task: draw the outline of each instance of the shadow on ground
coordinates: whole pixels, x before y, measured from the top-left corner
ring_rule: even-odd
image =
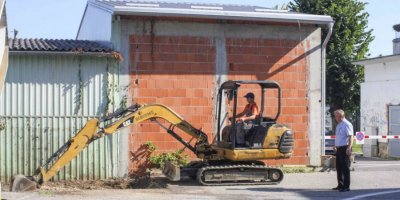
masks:
[[[355,161],[398,161],[396,160],[400,161],[400,159],[398,158],[384,158],[372,157],[356,156],[355,159]]]
[[[290,194],[297,194],[294,196],[300,196],[305,198],[314,199],[375,199],[399,199],[400,189],[398,188],[373,189],[358,189],[352,190],[348,192],[341,192],[329,189],[287,189],[279,187],[267,187],[263,188],[259,187],[250,187],[246,188],[227,188],[226,191],[233,190],[237,191],[242,190],[250,191],[254,192],[254,195],[261,195],[265,193],[266,196],[270,196],[272,193],[276,193],[278,195],[282,194],[282,199],[291,199],[286,195]]]

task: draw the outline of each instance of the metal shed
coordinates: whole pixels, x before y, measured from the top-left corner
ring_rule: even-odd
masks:
[[[0,121],[1,125],[0,138],[0,181],[9,181],[14,174],[33,174],[36,169],[40,165],[82,127],[88,119],[101,116],[114,110],[119,99],[117,95],[118,69],[119,63],[110,44],[80,40],[15,39],[9,40],[10,48],[10,60],[3,92],[0,96]],[[119,157],[119,136],[115,135],[105,137],[94,142],[69,164],[61,170],[55,178],[56,180],[83,179],[102,179],[116,176]]]

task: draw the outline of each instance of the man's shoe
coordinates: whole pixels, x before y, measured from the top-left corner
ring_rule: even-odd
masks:
[[[347,192],[351,190],[348,188],[343,188],[338,191],[340,192]]]
[[[334,190],[341,190],[342,188],[338,186],[334,188],[331,189]]]

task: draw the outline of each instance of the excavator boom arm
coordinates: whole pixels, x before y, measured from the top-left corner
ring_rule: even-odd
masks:
[[[38,169],[36,173],[40,173],[41,177],[39,180],[39,185],[47,181],[57,174],[58,171],[67,164],[74,158],[89,144],[95,139],[98,128],[99,121],[96,119],[90,119],[81,130],[55,153],[49,158],[45,164]],[[45,166],[51,164],[52,160],[56,160],[52,166],[46,171]]]
[[[189,135],[193,138],[197,139],[197,144],[202,144],[203,147],[207,148],[209,147],[208,138],[206,134],[199,129],[195,128],[176,113],[172,110],[164,105],[158,104],[149,104],[151,105],[138,106],[136,105],[135,111],[130,112],[119,120],[106,126],[102,131],[103,134],[112,134],[116,133],[119,129],[148,120],[154,121],[164,129],[166,130],[166,132],[172,136],[186,147],[192,151],[193,153],[198,154],[199,149],[197,149],[188,142],[174,132],[173,130],[175,127],[181,130],[185,133]],[[169,128],[165,127],[165,126],[156,120],[160,118],[167,121],[171,124]],[[203,148],[202,152],[207,151],[207,150]]]
[[[82,129],[47,160],[45,164],[39,167],[35,173],[35,176],[40,175],[38,185],[49,180],[57,174],[59,170],[69,163],[73,159],[88,145],[95,140],[105,135],[110,135],[115,133],[119,130],[134,124],[137,124],[147,120],[155,121],[162,127],[171,135],[191,150],[196,154],[199,149],[205,151],[205,147],[209,147],[208,139],[206,134],[200,130],[195,128],[171,109],[161,104],[139,105],[137,104],[129,108],[114,114],[101,120],[97,119],[92,119],[88,121]],[[197,140],[196,145],[202,148],[197,148],[184,140],[172,130],[176,127]],[[166,120],[171,124],[169,128],[167,128],[157,121],[160,118]],[[19,180],[14,180],[12,183],[12,188],[20,188]],[[101,123],[105,124],[104,127],[100,127]],[[22,191],[23,189],[18,190]]]
[[[104,134],[113,134],[119,129],[123,128],[132,124],[136,124],[151,119],[149,120],[160,118],[165,120],[182,130],[184,132],[197,139],[202,141],[207,140],[207,135],[198,129],[194,128],[191,124],[186,121],[171,109],[163,105],[159,104],[151,104],[142,106],[136,111],[129,114],[116,122],[111,124],[112,125],[107,126],[103,129]]]

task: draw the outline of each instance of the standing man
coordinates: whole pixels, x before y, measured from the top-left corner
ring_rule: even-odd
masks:
[[[336,136],[335,141],[336,163],[337,179],[338,183],[337,187],[331,189],[335,190],[339,190],[341,192],[345,192],[350,191],[350,159],[353,140],[353,127],[351,123],[345,118],[345,114],[343,110],[339,109],[334,112],[335,119],[338,123],[335,131]]]

